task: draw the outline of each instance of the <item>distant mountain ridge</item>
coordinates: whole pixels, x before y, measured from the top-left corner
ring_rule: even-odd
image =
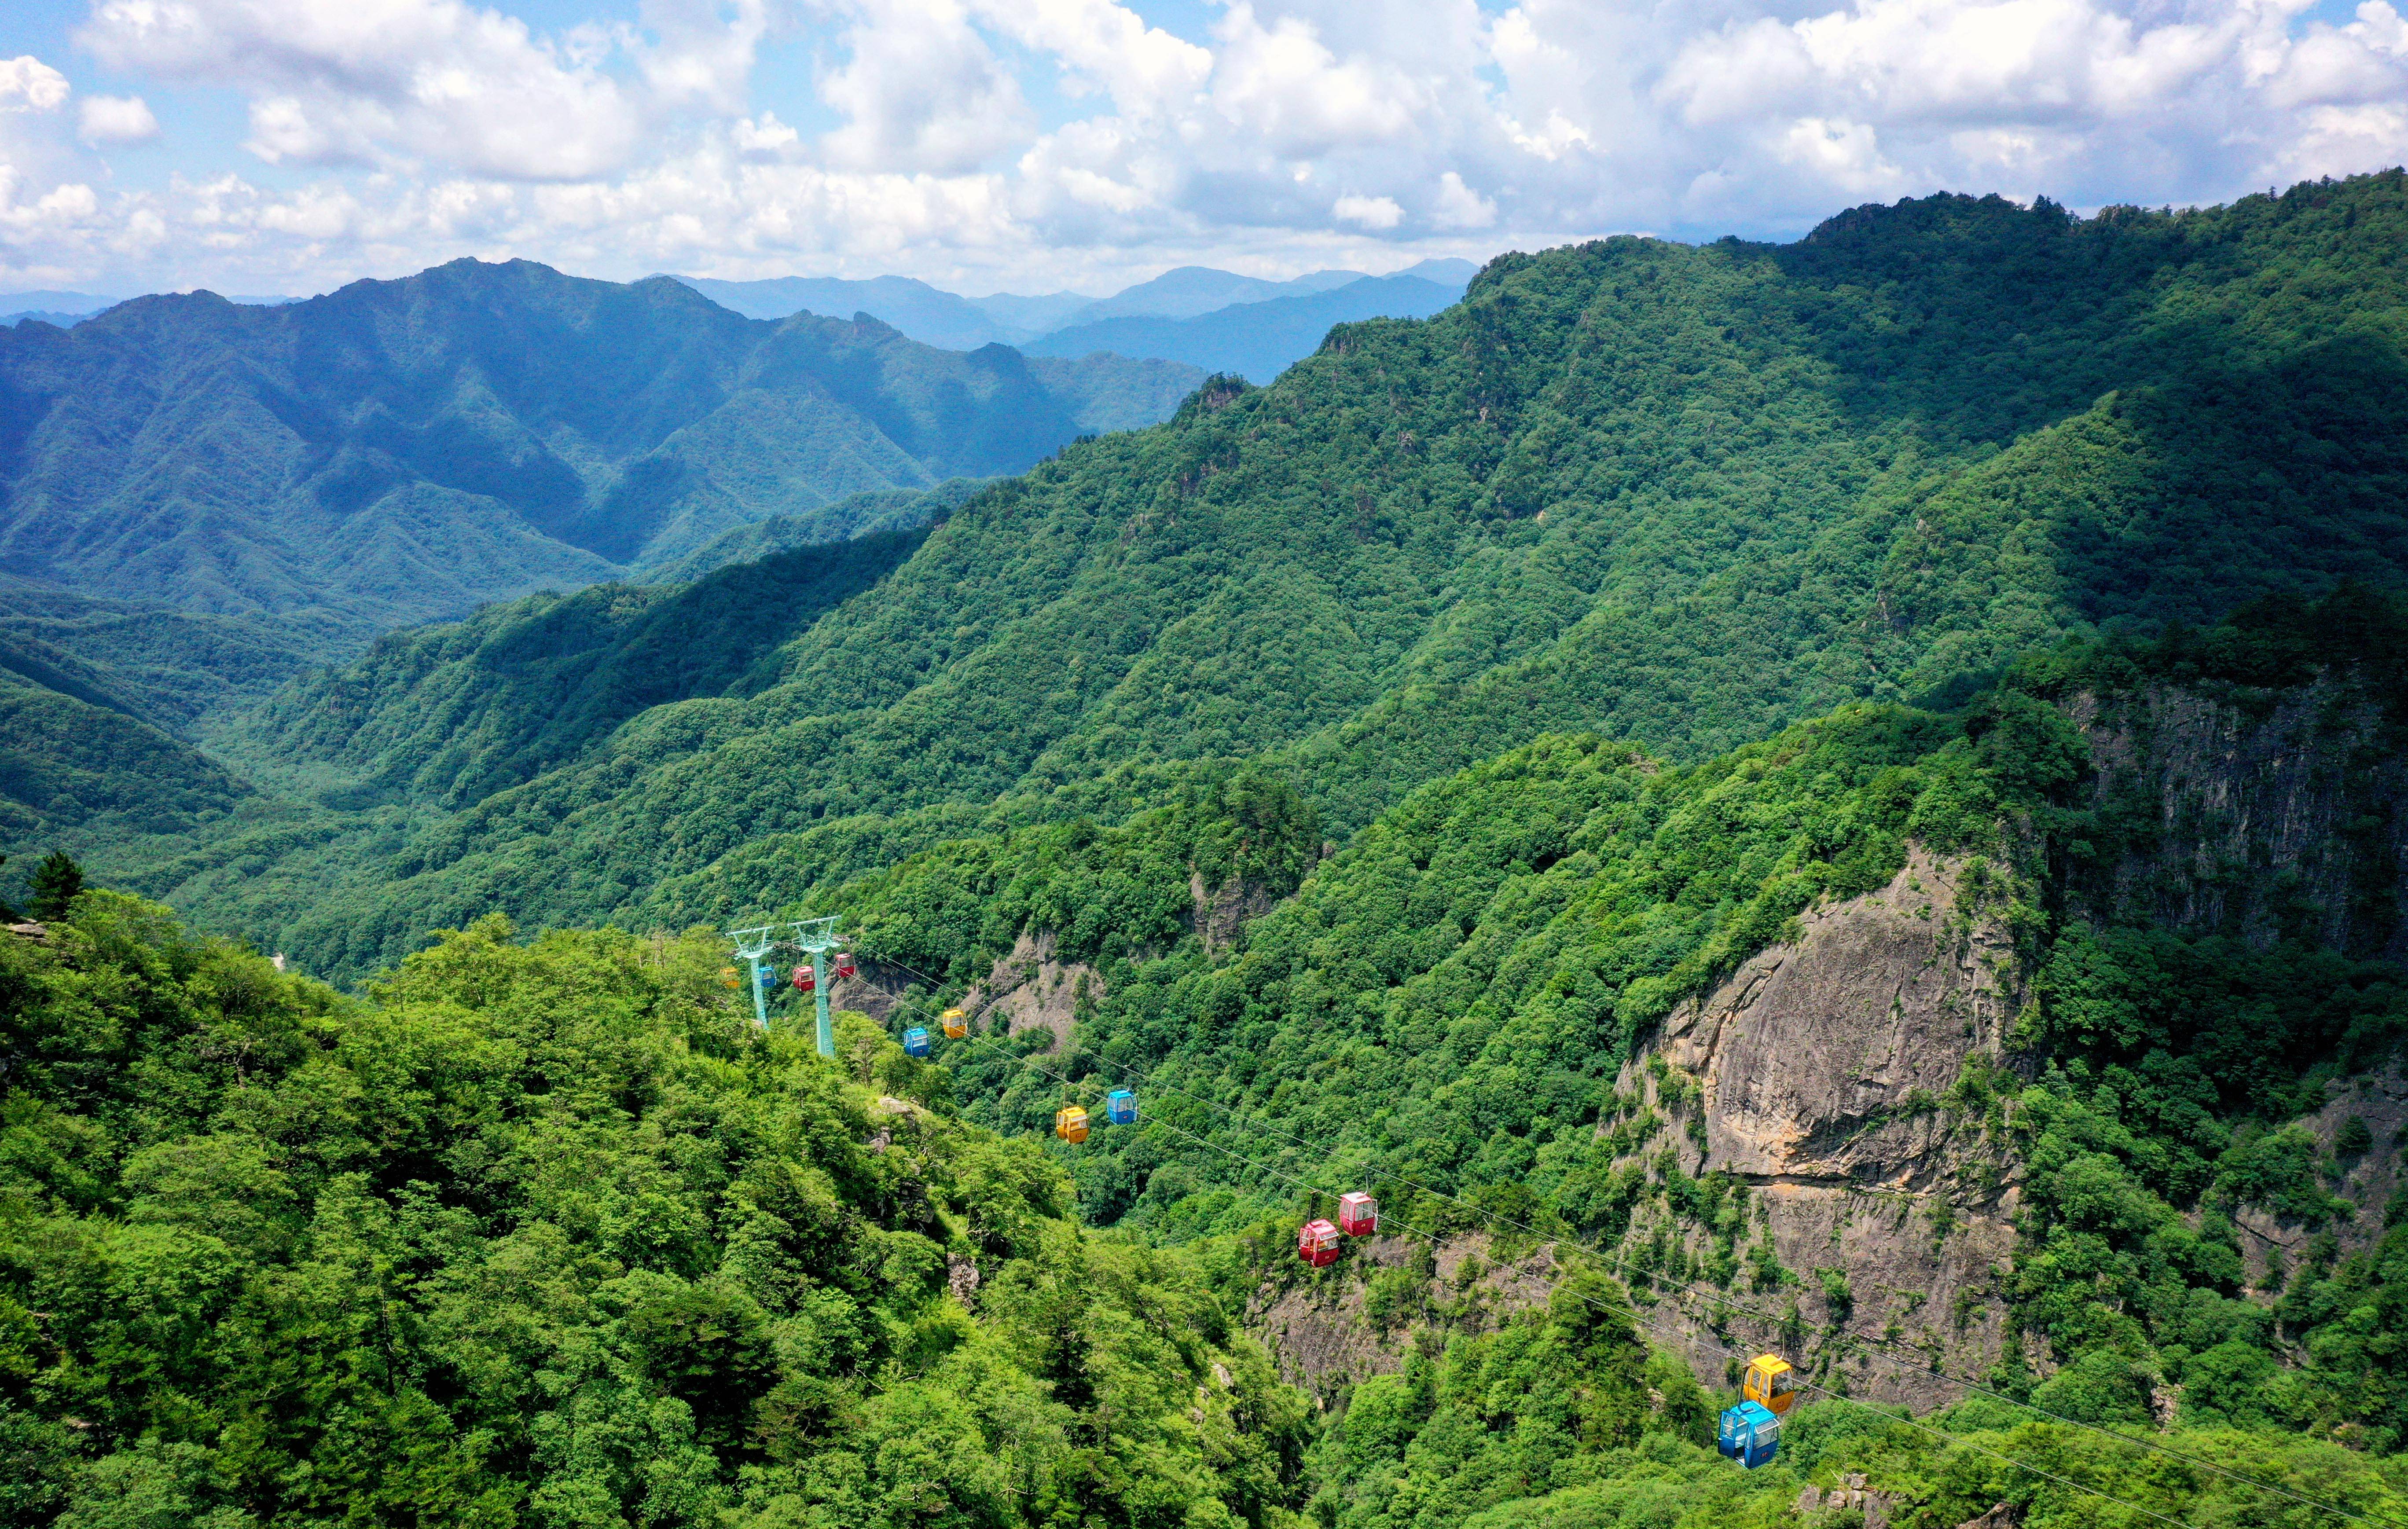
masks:
[[[1382,278],[1353,270],[1321,270],[1281,281],[1207,267],[1184,265],[1101,299],[1072,293],[965,297],[913,279],[890,276],[861,279],[790,277],[744,281],[679,276],[672,279],[748,317],[775,320],[805,311],[837,317],[867,314],[926,344],[960,350],[998,342],[1044,355],[1082,356],[1099,349],[1136,358],[1190,360],[1192,353],[1244,356],[1245,365],[1220,367],[1263,381],[1318,345],[1321,331],[1307,332],[1315,314],[1322,325],[1374,316],[1425,316],[1458,297],[1479,266],[1472,261],[1440,257]],[[1205,331],[1182,332],[1159,326],[1219,313],[1222,321]],[[1095,343],[1096,327],[1116,321],[1154,321],[1153,324],[1110,330],[1111,343]],[[1352,291],[1354,295],[1317,308],[1298,305],[1298,300]],[[1444,291],[1444,301],[1434,301],[1424,286]]]
[[[1189,318],[1118,317],[1077,324],[1049,335],[1025,348],[1032,355],[1080,357],[1104,353],[1177,361],[1264,384],[1316,349],[1333,325],[1379,318],[1426,318],[1460,300],[1464,287],[1401,275],[1355,280],[1315,293],[1236,304]]]
[[[359,281],[327,296],[277,307],[239,306],[208,293],[140,297],[65,331],[36,323],[0,331],[0,573],[56,590],[227,618],[297,622],[333,657],[390,628],[450,617],[545,587],[577,587],[688,556],[728,530],[876,490],[910,490],[1020,471],[1075,437],[1162,418],[1202,373],[1163,361],[1030,359],[998,346],[966,354],[925,347],[885,324],[806,317],[770,323],[742,318],[673,280],[615,283],[576,279],[530,262],[462,261],[396,281]],[[79,619],[45,628],[74,639],[93,629]]]

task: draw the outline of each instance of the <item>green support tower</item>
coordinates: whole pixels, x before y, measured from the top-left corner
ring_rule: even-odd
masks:
[[[764,992],[762,961],[775,947],[789,946],[801,950],[810,957],[814,976],[813,990],[816,1012],[816,1036],[818,1054],[832,1059],[835,1055],[829,992],[835,974],[825,956],[838,943],[836,932],[838,917],[830,916],[789,923],[766,925],[728,931],[738,956],[750,965],[757,1024],[767,1029],[766,995]]]

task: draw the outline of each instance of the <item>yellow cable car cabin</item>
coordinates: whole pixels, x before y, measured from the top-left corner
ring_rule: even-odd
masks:
[[[736,967],[728,966],[720,969],[719,976],[722,985],[731,990],[739,987],[740,983],[739,974]]]
[[[940,1017],[943,1034],[949,1039],[964,1039],[968,1034],[968,1017],[964,1009],[957,1007],[944,1009]]]
[[[1784,1415],[1794,1403],[1797,1392],[1796,1378],[1791,1365],[1774,1354],[1759,1354],[1746,1368],[1742,1390],[1744,1399],[1761,1404],[1777,1417]]]
[[[1082,1107],[1069,1106],[1057,1111],[1055,1132],[1060,1137],[1074,1144],[1083,1143],[1088,1134],[1088,1113]]]

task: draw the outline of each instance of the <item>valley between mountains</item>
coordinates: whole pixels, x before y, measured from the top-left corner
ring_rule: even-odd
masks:
[[[933,350],[867,322],[742,320],[667,280],[620,287],[466,262],[290,319],[120,310],[56,338],[10,338],[9,468],[16,677],[0,693],[0,820],[12,877],[65,850],[93,887],[0,948],[0,1519],[31,1523],[1218,1524],[1350,1526],[2320,1524],[2408,1517],[2408,183],[2397,171],[2179,213],[1943,196],[1844,212],[1791,246],[1614,239],[1494,260],[1434,317],[1344,322],[1268,386],[1141,364]],[[718,930],[834,915],[855,954],[828,1064],[790,989],[756,1032]],[[1772,1465],[1743,1473],[1711,1440],[1749,1356],[1784,1353],[1811,1388]],[[449,507],[429,563],[493,579],[428,626],[421,581],[308,537],[386,536],[404,501]],[[607,419],[520,333],[538,323],[600,347],[630,379]],[[1325,1268],[1297,1259],[1296,1226],[1370,1190],[1383,1223]],[[1073,1146],[1052,1123],[1125,1086],[1142,1111]],[[973,1031],[919,1058],[899,1041],[953,1004]],[[1176,384],[1163,423],[1115,430],[1107,410]],[[232,421],[275,469],[230,476]],[[839,418],[910,450],[874,460]],[[139,391],[148,424],[102,428]]]

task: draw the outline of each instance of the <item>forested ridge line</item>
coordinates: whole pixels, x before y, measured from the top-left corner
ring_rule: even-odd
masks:
[[[394,795],[361,785],[418,779],[407,745],[360,750],[288,705],[262,712],[232,751],[304,765],[317,797],[245,803],[168,846],[103,826],[76,846],[216,926],[250,930],[340,976],[366,972],[494,905],[531,923],[724,918],[982,823],[1123,818],[1150,805],[1197,763],[1276,754],[1294,763],[1329,832],[1342,838],[1420,784],[1542,732],[1599,731],[1679,761],[1706,757],[1852,700],[1953,704],[2022,650],[2108,623],[2212,622],[2251,597],[2398,582],[2402,564],[2401,181],[2388,173],[2177,215],[2116,208],[2085,221],[2054,207],[1944,196],[1846,214],[1795,246],[1613,240],[1494,261],[1460,305],[1428,321],[1347,324],[1269,389],[1208,385],[1161,428],[1093,439],[965,503],[877,587],[835,606],[726,693],[657,706],[468,802],[434,775]],[[405,739],[423,695],[397,692],[394,717],[349,736]],[[475,725],[507,736],[534,730],[500,690]],[[294,827],[379,801],[295,850]]]

